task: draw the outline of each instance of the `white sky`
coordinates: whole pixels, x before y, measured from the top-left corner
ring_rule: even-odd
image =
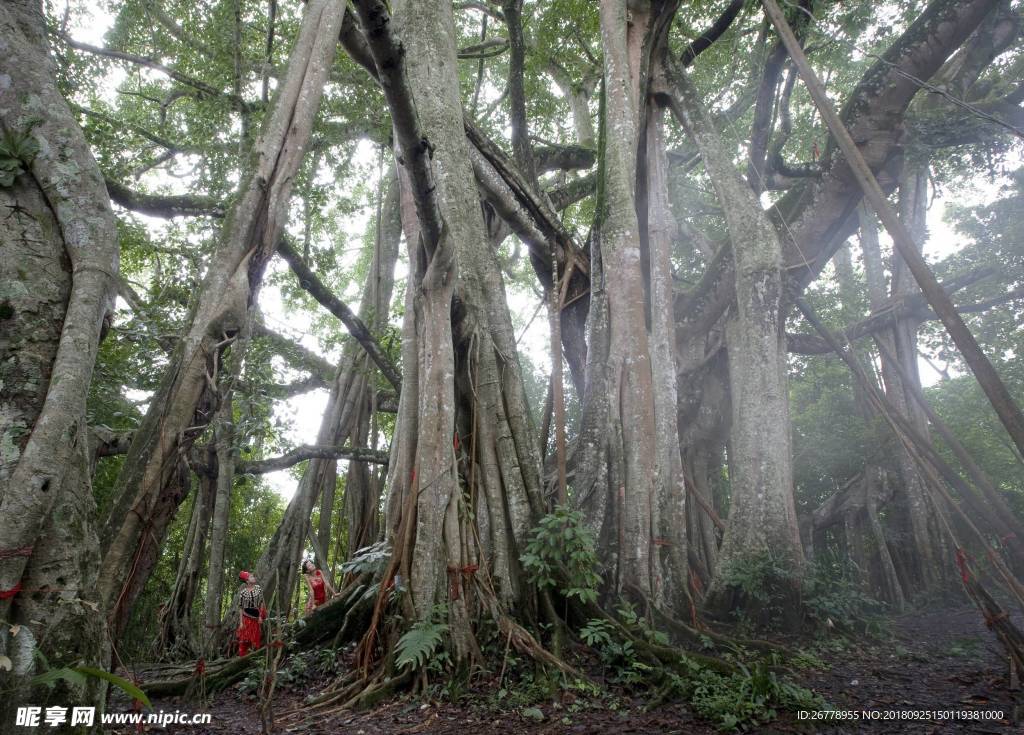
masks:
[[[995,196],[999,187],[980,174],[975,181],[954,193],[940,192],[933,202],[928,215],[929,239],[925,246],[926,257],[932,262],[942,259],[962,246],[962,238],[953,231],[944,218],[948,202],[953,201],[959,205],[985,203]],[[260,292],[260,306],[268,325],[314,351],[324,353],[312,329],[312,315],[301,310],[289,309],[276,285],[266,284]],[[275,415],[287,422],[287,438],[296,444],[315,443],[327,394],[322,390],[308,393],[277,404]],[[73,19],[68,32],[74,39],[101,46],[114,18],[103,11],[105,4],[100,0],[89,0],[78,5],[84,8],[84,15]],[[526,331],[520,343],[520,350],[537,365],[549,370],[548,345],[548,321],[545,314],[540,314]],[[523,292],[509,294],[517,336],[534,312],[538,301],[531,295]],[[287,470],[263,476],[286,501],[294,494],[297,482]],[[347,219],[343,224],[349,242],[358,242],[366,228],[370,214],[368,210]],[[118,67],[113,65],[104,88],[109,91],[108,101],[114,102],[117,88],[127,74]],[[373,145],[367,144],[360,147],[355,160],[361,166],[377,160]],[[924,361],[920,360],[922,379],[926,386],[938,381],[941,375]],[[156,173],[157,179],[151,178],[146,182],[174,185],[175,179]],[[139,216],[140,220],[158,231],[161,225],[159,220]],[[272,273],[286,267],[276,258],[269,267]],[[338,354],[324,354],[329,359],[337,359]],[[358,296],[350,304],[358,303]]]

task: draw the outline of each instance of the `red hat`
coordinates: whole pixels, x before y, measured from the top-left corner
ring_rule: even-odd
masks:
[[[238,576],[240,580],[248,582],[250,576],[249,572],[245,571],[240,571]]]

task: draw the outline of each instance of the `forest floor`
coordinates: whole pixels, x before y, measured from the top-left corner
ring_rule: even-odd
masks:
[[[752,729],[760,733],[998,733],[1024,733],[1024,692],[1009,690],[1007,660],[974,607],[962,606],[920,610],[885,621],[882,635],[858,642],[839,637],[796,640],[788,643],[808,655],[793,679],[821,696],[834,709],[856,712],[861,720],[841,722],[801,720],[796,713],[784,713],[772,723]],[[455,703],[421,698],[398,697],[364,712],[343,711],[303,717],[285,715],[302,708],[304,699],[327,683],[320,673],[295,667],[282,669],[273,708],[279,719],[274,733],[344,733],[354,735],[434,735],[596,733],[623,735],[635,733],[716,733],[712,724],[697,718],[685,704],[665,704],[647,711],[642,697],[600,680],[600,671],[591,671],[601,689],[588,695],[567,691],[540,701],[527,701],[519,691],[498,695],[497,677],[478,682]],[[176,698],[153,701],[154,710],[212,713],[211,725],[158,728],[150,725],[145,731],[208,734],[256,735],[261,732],[258,702],[243,683],[217,694],[205,709]],[[106,731],[123,734],[138,732],[134,726]],[[898,712],[914,712],[922,719],[908,720]],[[868,710],[880,719],[864,720]]]

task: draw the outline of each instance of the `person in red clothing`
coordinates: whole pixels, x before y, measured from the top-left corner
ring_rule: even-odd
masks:
[[[245,656],[252,650],[258,650],[262,645],[262,622],[267,616],[267,610],[264,601],[261,587],[257,584],[255,575],[242,570],[239,574],[239,579],[245,583],[239,593],[239,626],[237,632],[239,656]]]
[[[306,581],[310,591],[305,609],[307,614],[311,612],[314,608],[318,607],[326,602],[328,591],[332,597],[336,594],[333,588],[313,562],[307,559],[303,561],[301,570]]]

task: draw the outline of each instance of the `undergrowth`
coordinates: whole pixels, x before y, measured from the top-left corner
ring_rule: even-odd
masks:
[[[798,579],[793,576],[788,566],[769,553],[737,561],[723,571],[725,584],[734,589],[753,613],[737,608],[733,613],[734,619],[741,631],[746,633],[775,630],[784,627],[784,620],[793,613],[788,608],[787,591],[799,588],[798,604],[802,618],[801,630],[822,633],[866,633],[878,636],[883,633],[882,614],[886,606],[865,593],[854,569],[834,558],[818,558],[809,563],[802,578]]]

